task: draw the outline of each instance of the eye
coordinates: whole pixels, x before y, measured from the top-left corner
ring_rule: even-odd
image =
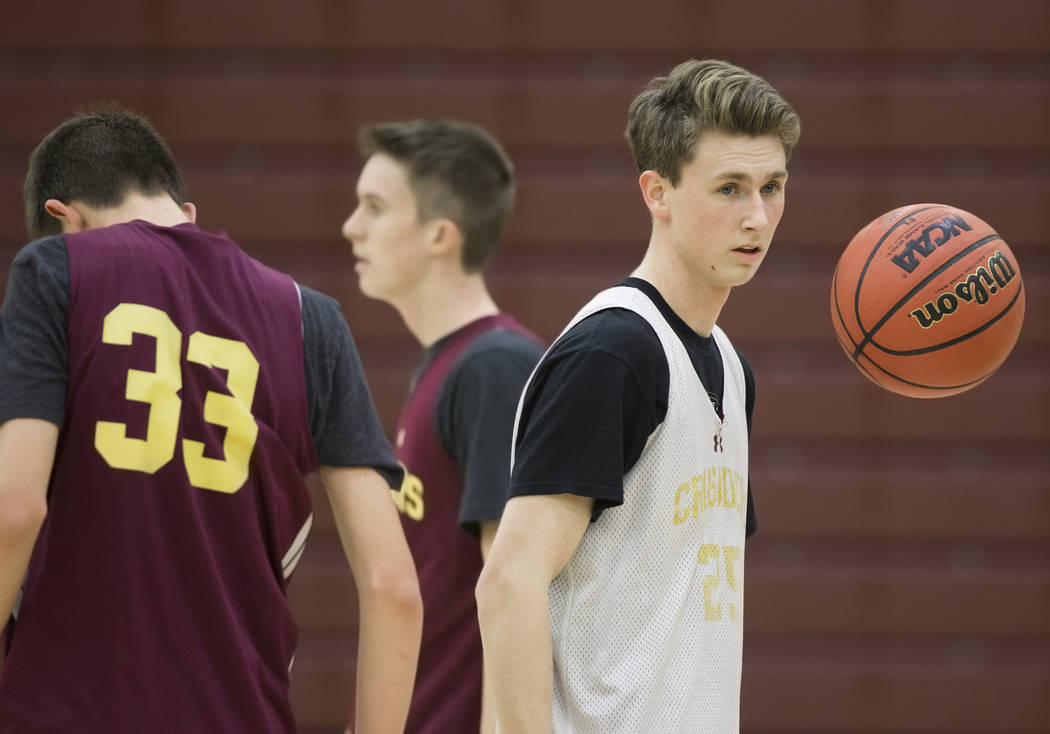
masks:
[[[766,194],[773,194],[777,192],[781,187],[780,181],[772,181],[762,186],[762,192]]]
[[[736,190],[736,186],[733,184],[725,184],[718,189],[719,193],[727,196],[733,194]]]

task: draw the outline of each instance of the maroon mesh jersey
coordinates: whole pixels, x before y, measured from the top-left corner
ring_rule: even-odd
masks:
[[[304,540],[311,507],[302,477],[318,466],[307,419],[300,306],[294,281],[251,260],[226,237],[205,234],[189,223],[168,229],[139,221],[66,237],[70,269],[69,378],[65,417],[49,493],[49,513],[35,548],[0,681],[0,732],[105,732],[292,732],[296,729],[286,692],[297,633],[284,596],[286,580]]]
[[[402,524],[416,565],[424,606],[424,617],[419,664],[406,733],[411,734],[455,734],[477,732],[480,724],[482,672],[482,650],[474,592],[482,564],[478,541],[460,528],[458,521],[463,490],[463,472],[440,440],[435,419],[436,405],[446,381],[459,356],[481,335],[499,328],[523,334],[535,341],[536,337],[510,317],[502,314],[479,319],[453,333],[422,371],[404,405],[399,421],[396,453],[408,473],[398,502],[402,513]]]

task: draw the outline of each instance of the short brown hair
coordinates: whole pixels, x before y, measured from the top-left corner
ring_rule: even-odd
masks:
[[[61,223],[43,209],[47,199],[58,199],[65,204],[75,199],[98,209],[119,206],[130,191],[136,191],[148,195],[166,193],[180,206],[186,201],[183,178],[166,143],[147,119],[113,103],[78,113],[62,123],[46,136],[31,154],[23,191],[27,229],[32,239],[61,233]]]
[[[514,200],[513,166],[505,151],[492,135],[476,124],[455,120],[409,120],[373,124],[362,127],[357,136],[361,152],[368,157],[378,152],[389,155],[407,168],[410,186],[417,202],[420,220],[425,222],[438,217],[446,217],[455,222],[463,234],[462,264],[467,273],[480,271],[497,243],[513,208]]]
[[[653,169],[677,187],[683,167],[692,160],[697,140],[704,131],[715,130],[729,134],[755,137],[771,135],[781,142],[788,160],[800,136],[800,119],[790,104],[764,79],[742,68],[720,60],[692,60],[677,65],[668,75],[654,78],[629,106],[626,134],[640,172]]]

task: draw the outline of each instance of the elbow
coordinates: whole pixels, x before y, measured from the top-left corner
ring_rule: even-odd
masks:
[[[485,564],[479,578],[475,591],[479,621],[483,634],[486,627],[490,625],[493,619],[499,617],[504,606],[512,596],[513,591],[507,574],[499,565],[490,561]]]
[[[11,548],[19,546],[36,537],[45,520],[47,513],[46,499],[41,494],[17,490],[1,492],[3,511],[0,515],[0,539],[4,547]]]
[[[421,626],[423,614],[423,605],[417,576],[413,566],[405,568],[392,568],[376,572],[369,577],[366,587],[358,592],[375,606],[383,609],[385,614],[391,614]]]

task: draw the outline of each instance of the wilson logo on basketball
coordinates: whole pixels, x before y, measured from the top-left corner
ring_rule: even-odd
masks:
[[[910,313],[924,330],[956,311],[961,302],[974,303],[982,306],[988,303],[992,295],[1000,291],[1015,278],[1017,271],[1002,251],[997,250],[987,261],[987,266],[978,267],[976,271],[967,275],[965,279],[955,284],[953,289],[928,302],[921,308]]]
[[[892,256],[891,260],[898,266],[907,273],[914,271],[920,263],[918,255],[929,256],[936,248],[945,244],[954,236],[960,234],[960,230],[970,232],[971,228],[961,216],[955,215],[948,215],[943,220],[926,227],[918,237],[906,243],[900,253]]]

